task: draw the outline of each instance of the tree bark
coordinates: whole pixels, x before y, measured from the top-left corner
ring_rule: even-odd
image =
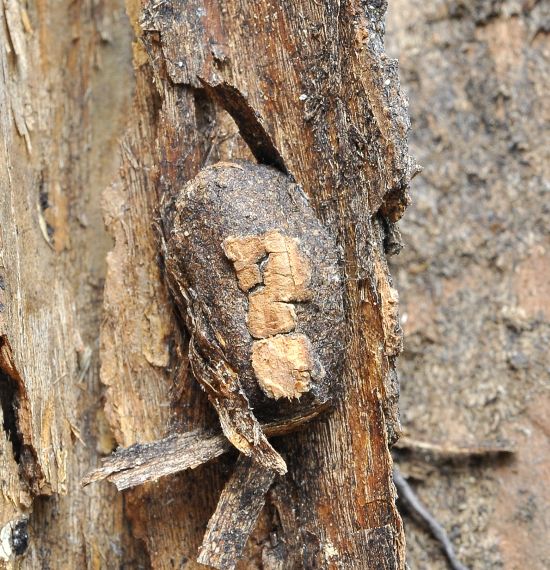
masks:
[[[159,208],[203,168],[220,160],[253,159],[289,173],[305,191],[316,213],[338,242],[344,286],[346,362],[341,379],[342,393],[333,410],[303,426],[300,431],[271,440],[288,465],[288,475],[277,477],[246,550],[240,568],[403,568],[404,534],[396,507],[389,447],[399,434],[395,361],[401,346],[396,294],[387,269],[385,249],[395,247],[395,224],[408,203],[407,187],[415,166],[407,152],[408,116],[398,83],[396,62],[383,54],[384,3],[310,1],[301,3],[202,0],[126,4],[136,38],[132,51],[136,90],[120,152],[120,173],[103,194],[103,215],[114,246],[108,254],[102,314],[100,310],[102,261],[108,245],[98,218],[97,197],[113,171],[112,142],[128,104],[125,69],[114,54],[96,87],[112,97],[97,93],[98,131],[90,158],[86,159],[91,65],[104,44],[98,31],[107,17],[86,6],[62,16],[41,6],[27,14],[16,2],[5,0],[3,12],[9,35],[2,44],[6,82],[0,91],[14,118],[3,112],[4,149],[2,183],[8,189],[2,201],[2,397],[6,446],[3,527],[30,516],[30,539],[22,560],[13,545],[8,557],[30,567],[131,566],[200,568],[196,561],[205,529],[236,460],[232,452],[201,466],[118,494],[107,483],[79,489],[81,476],[114,447],[153,441],[174,433],[217,428],[218,419],[188,368],[187,334],[175,312],[164,277],[159,232]],[[54,50],[46,21],[58,15],[54,29],[71,26],[76,31]],[[36,79],[40,61],[47,85],[62,86],[52,102],[43,101],[44,85]],[[100,321],[100,377],[106,388],[101,402],[96,337]],[[89,198],[90,221],[82,218],[80,207]],[[48,147],[52,133],[62,140]],[[29,131],[34,116],[39,126]],[[123,29],[113,23],[111,34]]]
[[[112,449],[112,441],[103,410],[98,371],[98,343],[105,256],[110,246],[102,219],[98,197],[118,168],[117,139],[124,126],[124,111],[131,100],[132,82],[120,80],[131,77],[130,40],[124,6],[116,2],[22,2],[7,0],[0,5],[0,245],[0,391],[2,426],[0,441],[0,564],[6,567],[43,568],[117,567],[121,560],[138,567],[143,559],[140,546],[132,539],[124,517],[123,497],[110,487],[81,489],[79,480],[101,452]]]
[[[212,420],[203,397],[181,363],[186,350],[184,338],[168,347],[168,339],[177,339],[177,324],[168,311],[168,296],[157,264],[158,249],[152,227],[160,202],[177,193],[200,168],[217,161],[254,156],[259,160],[288,170],[304,188],[319,216],[334,233],[342,249],[347,313],[347,365],[342,380],[344,394],[333,413],[278,443],[289,466],[289,475],[276,484],[271,507],[279,512],[293,505],[291,527],[271,527],[288,550],[282,554],[288,565],[300,567],[402,567],[403,547],[401,524],[395,508],[388,443],[398,431],[393,361],[400,344],[393,289],[388,278],[383,249],[384,224],[401,216],[411,167],[404,140],[408,124],[398,92],[394,63],[383,58],[380,9],[368,14],[360,5],[303,4],[299,10],[285,4],[197,2],[190,4],[145,5],[141,22],[147,61],[139,70],[138,90],[139,138],[134,131],[126,137],[123,185],[113,188],[105,201],[116,248],[110,256],[106,288],[106,317],[102,331],[102,379],[110,386],[107,397],[108,414],[119,443],[125,445],[157,435],[169,419],[168,410],[160,406],[171,384],[180,391],[173,413],[184,430]],[[141,529],[155,565],[162,566],[166,557],[175,555],[155,510],[164,508],[161,500],[176,484],[191,488],[196,472],[162,484],[151,491],[133,490],[135,527]],[[202,522],[191,529],[180,519],[179,551],[193,559],[216,493],[204,488],[173,499],[174,518],[183,511]],[[214,463],[205,475],[218,490],[223,478]],[[136,338],[146,313],[149,338]],[[148,512],[138,507],[146,498],[150,499]],[[158,118],[149,106],[157,97]],[[151,366],[158,378],[152,383]],[[269,558],[269,544],[262,556]]]
[[[461,563],[474,570],[544,568],[550,564],[550,542],[535,538],[546,534],[550,523],[549,509],[537,507],[549,503],[550,427],[548,382],[550,323],[550,247],[548,119],[549,115],[549,3],[482,0],[432,3],[419,0],[393,0],[388,11],[388,52],[399,55],[403,86],[411,98],[411,150],[426,170],[414,182],[414,200],[401,224],[406,249],[391,262],[401,300],[406,345],[399,364],[402,386],[401,407],[404,430],[417,444],[399,452],[397,463],[422,501],[450,535]],[[448,569],[440,548],[421,525],[404,515],[407,538],[407,556],[411,568]],[[513,442],[516,451],[512,457],[472,458],[471,450],[488,441]],[[469,447],[470,458],[458,458],[455,449]],[[431,443],[420,451],[418,441]]]

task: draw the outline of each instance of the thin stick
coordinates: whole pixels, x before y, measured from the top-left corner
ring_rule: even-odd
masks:
[[[427,453],[451,459],[456,458],[456,459],[479,456],[507,454],[513,454],[515,451],[513,445],[508,442],[483,442],[473,445],[439,444],[418,440],[407,437],[401,437],[399,441],[394,445],[395,448]]]
[[[456,557],[453,546],[445,530],[441,525],[420,501],[412,488],[396,467],[394,467],[393,476],[394,482],[398,492],[399,498],[409,513],[415,518],[426,525],[432,535],[440,544],[452,570],[468,570],[468,568],[460,563]]]

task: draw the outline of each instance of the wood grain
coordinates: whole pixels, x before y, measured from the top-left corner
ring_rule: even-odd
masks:
[[[334,412],[277,444],[289,466],[289,475],[278,492],[295,506],[297,540],[287,556],[314,567],[378,568],[383,555],[387,567],[403,567],[404,547],[400,518],[395,509],[391,459],[388,448],[399,432],[394,361],[400,347],[395,295],[388,272],[384,252],[385,231],[402,213],[408,201],[407,186],[414,168],[406,147],[408,123],[404,100],[399,91],[396,63],[383,54],[383,9],[355,2],[327,3],[312,1],[298,3],[197,0],[190,2],[146,3],[141,14],[142,39],[148,59],[142,58],[140,89],[155,77],[155,90],[150,88],[149,109],[142,90],[139,111],[149,131],[134,135],[118,214],[124,218],[115,249],[121,256],[113,267],[126,263],[125,279],[107,279],[107,290],[118,303],[107,310],[109,327],[103,329],[103,338],[113,346],[105,360],[115,363],[109,407],[115,428],[122,420],[131,437],[118,440],[125,446],[148,433],[146,426],[166,426],[173,420],[190,429],[213,421],[203,398],[183,372],[172,376],[176,396],[173,410],[178,420],[161,419],[148,394],[156,388],[133,383],[139,378],[156,378],[163,367],[146,375],[149,366],[127,334],[133,327],[122,313],[126,304],[138,318],[152,305],[167,344],[178,324],[163,307],[169,307],[156,268],[158,245],[143,220],[155,220],[156,204],[170,199],[200,168],[217,161],[251,156],[289,172],[304,189],[318,215],[338,239],[345,281],[346,332],[346,365],[341,381],[345,391]],[[174,546],[160,538],[162,525],[150,512],[138,511],[135,516],[148,524],[145,538],[155,566],[163,567]],[[215,496],[205,496],[200,488],[191,502],[180,504],[181,512],[193,512],[201,520]],[[200,533],[181,522],[185,536],[179,537],[178,548],[191,557]],[[185,339],[172,344],[169,369],[184,361]],[[139,420],[115,412],[131,404]],[[373,539],[387,546],[372,549]],[[150,162],[141,162],[150,151]],[[134,261],[123,261],[129,253]],[[265,542],[258,548],[270,550]]]
[[[131,100],[132,76],[128,22],[122,1],[54,1],[23,2],[12,0],[0,3],[0,259],[0,427],[0,568],[53,568],[116,567],[121,557],[138,565],[144,560],[125,522],[122,497],[107,485],[83,490],[78,481],[100,455],[100,449],[112,450],[108,428],[102,441],[99,433],[106,424],[100,395],[98,341],[105,257],[110,245],[104,229],[99,196],[118,169],[117,137],[124,127],[126,109]]]

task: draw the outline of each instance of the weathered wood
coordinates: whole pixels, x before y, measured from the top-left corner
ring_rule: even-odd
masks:
[[[162,439],[143,444],[138,444],[116,450],[112,455],[102,460],[102,466],[88,473],[80,482],[85,486],[98,481],[107,480],[115,484],[118,490],[123,490],[150,482],[189,469],[193,469],[231,450],[232,446],[221,431],[198,429],[190,432],[171,434]],[[262,425],[263,432],[268,436],[278,436],[288,433],[288,423],[283,421]],[[292,428],[297,429],[315,417],[321,410],[317,409],[309,415],[302,415],[300,419],[292,422]]]
[[[423,453],[398,453],[401,472],[414,478],[414,486],[426,508],[449,530],[462,563],[472,568],[538,568],[550,559],[550,541],[537,539],[549,533],[550,511],[539,506],[550,503],[550,414],[549,369],[550,293],[550,247],[548,119],[550,115],[549,3],[530,1],[519,5],[513,0],[492,1],[428,2],[421,0],[389,0],[386,42],[388,54],[399,54],[401,83],[411,99],[411,148],[426,170],[414,183],[414,202],[400,225],[406,248],[391,264],[398,279],[406,349],[400,360],[402,422],[411,439],[436,442],[446,448],[457,446],[476,447],[480,441],[514,441],[514,458],[492,457],[448,462],[440,469],[442,456],[434,453],[431,462],[419,461]],[[421,525],[405,520],[410,568],[443,568],[446,564],[438,546]]]
[[[198,562],[221,570],[232,570],[241,556],[247,540],[256,522],[265,501],[265,495],[275,478],[276,473],[260,465],[252,458],[241,455],[237,462],[233,473],[226,485],[220,497],[216,510],[209,521],[200,551]]]
[[[123,447],[153,441],[163,437],[170,428],[181,431],[213,427],[215,417],[198,385],[187,380],[187,340],[180,336],[179,327],[159,265],[159,248],[154,225],[161,199],[155,184],[156,93],[149,65],[136,68],[138,88],[134,114],[136,121],[131,123],[122,144],[122,160],[121,177],[106,191],[103,202],[108,230],[114,238],[114,249],[109,253],[105,290],[104,317],[101,333],[101,377],[107,388],[105,395],[105,411],[118,445]],[[207,466],[128,491],[125,506],[134,534],[145,546],[152,568],[178,567],[183,559],[191,561],[190,568],[199,568],[195,561],[205,527],[224,483],[223,463],[213,462]],[[195,132],[197,128],[193,114],[182,118],[177,127],[183,132]],[[208,151],[206,147],[189,152],[189,160],[202,160]],[[181,105],[194,106],[193,93],[182,94]]]
[[[241,566],[246,568],[389,567],[403,541],[392,503],[383,420],[394,440],[396,393],[391,354],[400,348],[395,329],[396,305],[381,252],[400,248],[395,224],[374,212],[396,218],[406,201],[407,159],[403,141],[408,122],[395,86],[395,64],[383,56],[383,2],[313,0],[304,2],[186,1],[126,1],[135,33],[133,82],[128,24],[118,0],[4,0],[0,4],[0,358],[1,437],[0,444],[0,566],[30,568],[184,567],[193,569],[204,529],[233,462],[232,455],[121,495],[107,484],[80,489],[81,474],[115,446],[151,441],[178,430],[211,429],[217,418],[187,374],[186,344],[164,283],[155,226],[162,197],[178,191],[204,166],[223,159],[252,158],[293,174],[338,237],[344,254],[349,325],[345,400],[333,418],[318,418],[305,432],[272,442],[288,461],[290,476],[275,484]],[[547,542],[539,540],[549,525],[545,508],[547,449],[548,288],[547,133],[547,3],[516,0],[437,3],[395,0],[391,4],[416,116],[417,149],[429,171],[416,190],[417,209],[404,233],[408,247],[399,273],[405,299],[410,350],[404,364],[406,419],[415,437],[457,441],[509,437],[517,441],[518,458],[511,470],[505,461],[489,469],[477,460],[466,469],[434,473],[419,489],[424,503],[451,528],[463,559],[492,566],[535,567],[550,556]],[[116,140],[128,125],[129,131],[122,144],[122,171],[104,198],[104,212],[113,239],[104,316],[101,312],[105,254],[112,245],[103,231],[99,194],[117,171]],[[413,567],[437,565],[437,550],[411,527]],[[462,457],[463,448],[418,446],[435,457]],[[103,387],[99,381],[98,334],[102,320],[101,351]],[[144,7],[144,25],[161,31],[144,35],[139,22]],[[354,226],[355,207],[365,214]],[[128,102],[136,86],[135,106]]]
[[[103,461],[102,467],[91,472],[81,481],[84,486],[94,482],[106,479],[114,483],[119,491],[157,480],[168,475],[195,468],[209,461],[231,449],[231,445],[221,432],[217,433],[212,431],[196,430],[185,434],[173,434],[161,440],[144,444],[136,444],[127,448],[119,450]]]
[[[101,192],[118,170],[118,137],[123,129],[133,87],[129,29],[123,2],[102,0],[25,2],[5,0],[0,5],[0,238],[0,568],[52,568],[117,567],[121,558],[139,567],[144,560],[125,522],[122,496],[107,485],[82,490],[78,481],[91,463],[112,450],[112,438],[104,417],[99,373],[98,340],[105,260],[110,244],[104,229],[100,206]]]
[[[136,52],[139,91],[133,124],[124,146],[124,183],[113,188],[106,201],[107,217],[115,242],[106,283],[106,316],[102,332],[102,377],[108,385],[107,412],[120,446],[160,438],[174,421],[184,430],[215,425],[204,397],[186,375],[187,338],[178,336],[182,326],[173,315],[157,260],[161,248],[150,223],[158,218],[159,204],[169,202],[200,169],[221,160],[255,157],[289,172],[305,191],[315,212],[336,239],[341,252],[346,325],[343,337],[346,347],[345,366],[341,377],[342,393],[334,413],[315,421],[301,432],[281,439],[279,446],[289,467],[285,495],[295,507],[294,539],[288,541],[287,559],[305,560],[309,567],[379,568],[382,558],[387,568],[403,566],[404,548],[400,518],[395,508],[391,458],[388,447],[399,431],[394,360],[400,349],[396,295],[389,278],[384,251],[385,229],[400,216],[407,202],[407,186],[413,167],[406,149],[407,115],[398,85],[396,64],[382,53],[383,9],[352,0],[338,5],[331,2],[270,3],[235,0],[227,1],[145,3],[139,34],[147,53]],[[212,487],[183,495],[175,491],[173,510],[188,514],[167,536],[161,507],[154,498],[168,495],[171,485],[192,485],[193,473],[159,481],[159,487],[136,490],[129,507],[137,534],[144,539],[154,566],[168,564],[174,555],[174,543],[187,558],[194,558],[204,518],[223,480],[215,461],[209,467]],[[173,394],[171,411],[167,406],[170,386]],[[147,501],[148,509],[140,509],[140,501]],[[385,546],[373,549],[373,540]]]

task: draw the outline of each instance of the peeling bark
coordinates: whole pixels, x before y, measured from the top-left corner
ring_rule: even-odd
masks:
[[[61,3],[4,1],[1,8],[0,53],[3,82],[0,86],[1,128],[6,144],[1,148],[0,179],[7,192],[0,203],[0,334],[14,364],[11,372],[2,364],[3,423],[9,434],[0,441],[3,472],[0,537],[9,565],[22,556],[29,567],[113,567],[119,565],[198,568],[197,557],[206,526],[234,463],[234,454],[227,453],[215,411],[193,377],[219,380],[204,357],[205,345],[224,344],[215,336],[189,338],[175,305],[189,308],[166,281],[164,209],[201,170],[218,162],[255,161],[283,177],[297,203],[309,201],[307,221],[315,219],[332,241],[309,258],[311,299],[301,289],[270,295],[269,304],[289,312],[289,332],[257,331],[259,347],[271,346],[256,362],[257,375],[265,379],[263,391],[252,372],[246,394],[217,407],[226,433],[245,452],[261,441],[269,464],[289,473],[275,483],[238,567],[402,568],[404,551],[401,523],[395,507],[389,446],[398,433],[394,363],[399,337],[385,256],[386,231],[403,212],[413,165],[406,148],[408,125],[405,102],[399,92],[396,63],[383,54],[383,4],[306,2],[126,1],[136,41],[132,47],[136,96],[130,107],[130,64],[121,53],[127,27],[116,4],[101,2]],[[120,494],[106,484],[80,488],[81,475],[117,446],[149,444],[148,464],[135,464],[135,451],[113,457],[128,467],[109,474],[123,486],[145,483]],[[305,333],[308,306],[315,304],[322,266],[338,268],[340,279],[331,323]],[[210,463],[174,475],[184,463],[182,436],[197,431],[213,433]],[[273,276],[259,263],[264,282],[288,278],[284,252],[272,251]],[[233,284],[244,303],[255,291],[238,289],[235,269],[217,241]],[[307,254],[308,239],[296,232],[283,248]],[[246,399],[251,394],[265,405],[253,408],[262,421],[253,423]],[[182,445],[164,464],[158,452],[173,442]],[[105,186],[102,209],[112,246],[104,233],[97,195]],[[283,358],[284,376],[275,379],[273,362]],[[195,314],[203,330],[210,325],[210,314]],[[228,367],[221,372],[229,387],[237,386]],[[112,151],[126,124],[119,157]],[[245,437],[233,428],[240,413]],[[189,445],[198,456],[208,451]],[[21,461],[28,449],[33,459]],[[268,361],[270,373],[259,370]]]
[[[408,203],[407,184],[415,169],[405,147],[408,124],[404,100],[399,93],[396,64],[383,54],[383,9],[350,1],[339,6],[314,2],[302,4],[249,2],[196,2],[191,3],[146,3],[141,17],[142,39],[147,55],[139,69],[144,85],[154,77],[155,88],[140,94],[141,125],[149,125],[146,137],[135,128],[130,137],[133,150],[125,165],[125,190],[116,190],[121,205],[117,214],[119,230],[115,248],[126,281],[107,279],[107,294],[119,302],[107,305],[107,325],[103,330],[111,389],[108,399],[109,418],[132,437],[116,437],[122,445],[157,439],[171,426],[183,430],[212,426],[212,416],[185,370],[186,339],[175,333],[168,375],[161,382],[173,385],[173,416],[146,415],[141,395],[151,389],[129,379],[119,357],[130,353],[133,371],[150,369],[126,331],[142,310],[156,298],[165,332],[182,328],[176,317],[160,308],[166,305],[164,287],[158,277],[156,251],[163,249],[148,231],[137,231],[144,221],[157,219],[159,203],[169,204],[205,165],[252,158],[292,175],[307,196],[316,216],[336,239],[346,315],[344,334],[334,332],[333,341],[344,340],[346,351],[334,412],[273,443],[290,469],[277,491],[296,508],[293,526],[286,529],[286,560],[307,567],[377,568],[382,556],[387,567],[402,568],[404,552],[401,523],[395,507],[389,443],[398,437],[397,390],[394,361],[400,346],[395,299],[384,255],[387,231]],[[150,490],[135,491],[153,510],[139,510],[139,499],[131,503],[154,564],[160,567],[175,555],[167,542],[164,555],[156,541],[163,531]],[[213,491],[207,499],[201,491],[192,499],[178,498],[180,510],[197,522],[195,532],[181,522],[178,546],[185,556],[194,560],[207,508],[217,496]],[[205,336],[191,342],[192,376],[220,384],[218,379],[203,364],[206,345],[232,348],[217,325]],[[228,430],[233,421],[217,399],[217,411],[234,442],[246,450],[249,445]],[[222,312],[193,308],[205,327]],[[171,287],[178,307],[188,307],[182,287]],[[129,282],[142,293],[120,304]],[[243,288],[259,280],[258,272],[252,270],[243,277]],[[272,401],[251,381],[246,393]],[[231,233],[216,239],[216,246],[228,236],[262,236],[262,232]],[[131,403],[136,419],[115,412]],[[146,273],[158,293],[142,288]],[[138,167],[145,156],[156,172]],[[148,99],[158,105],[158,118],[147,107]],[[171,480],[165,480],[156,496],[168,492]],[[232,266],[232,286],[242,295]],[[269,528],[274,524],[262,518],[258,527]],[[221,488],[221,479],[216,479],[210,490]],[[195,480],[191,472],[179,481]],[[234,382],[226,369],[228,387]],[[210,476],[219,468],[212,463]]]
[[[231,445],[221,432],[201,430],[195,430],[184,434],[173,434],[163,439],[145,444],[138,444],[118,450],[109,457],[103,460],[101,467],[89,473],[82,481],[82,485],[88,485],[94,482],[106,479],[115,484],[118,490],[123,490],[150,482],[156,481],[162,477],[197,467],[215,458],[231,449]]]

